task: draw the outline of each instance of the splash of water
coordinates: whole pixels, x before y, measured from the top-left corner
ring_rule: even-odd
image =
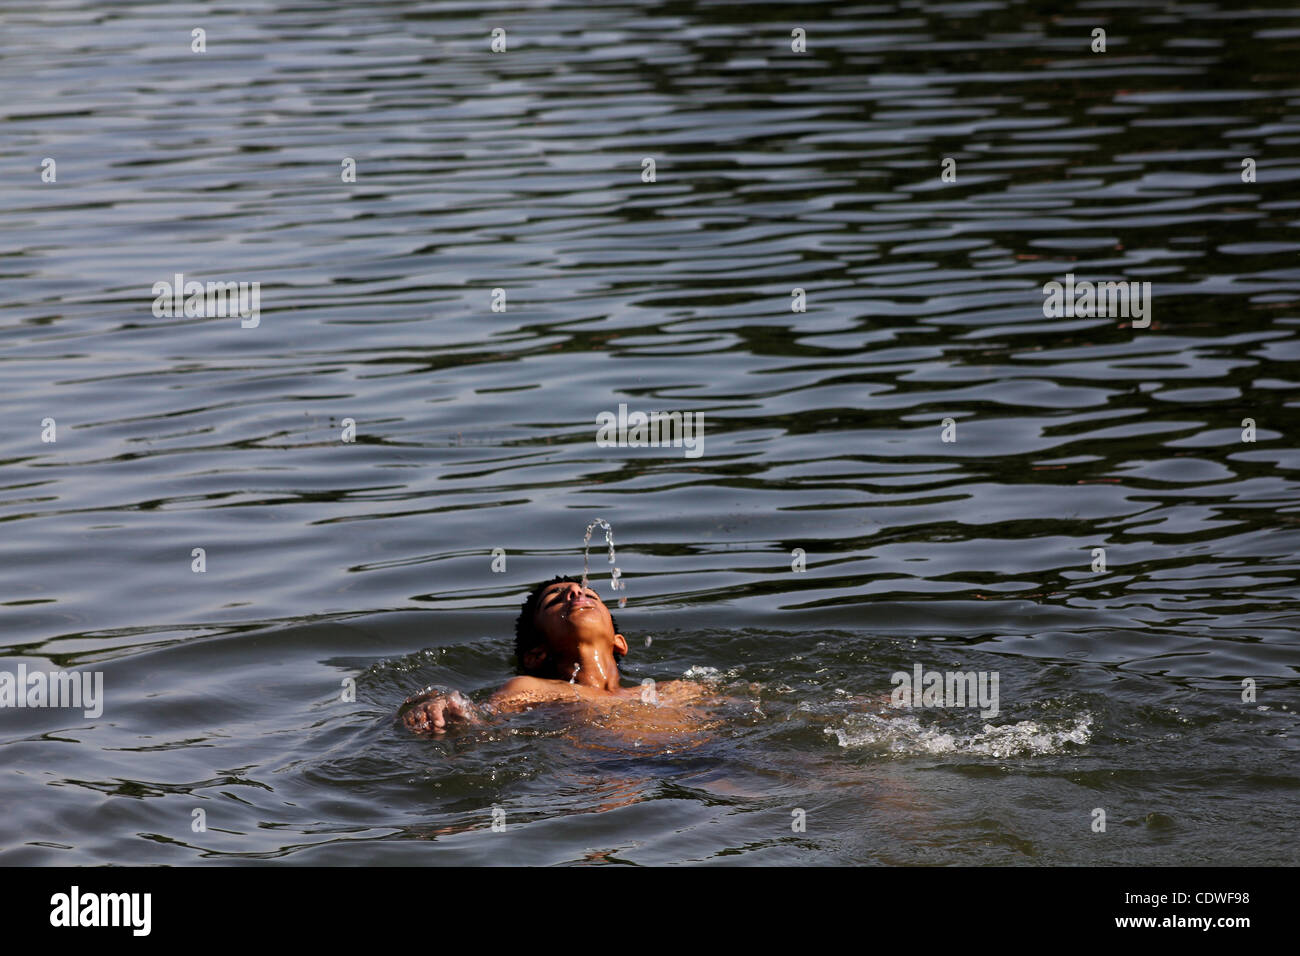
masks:
[[[605,533],[605,540],[608,547],[608,561],[611,565],[615,565],[616,557],[612,528],[608,522],[601,518],[596,518],[587,526],[583,541],[584,545],[584,568],[580,586],[585,589],[588,585],[589,571],[589,549],[593,530],[599,525]],[[616,566],[611,569],[611,590],[615,592],[625,590],[626,584],[621,579],[621,570]],[[620,596],[619,601],[620,608],[626,606],[626,596]]]
[[[581,668],[581,664],[576,662],[575,662],[572,674],[569,682],[571,685],[575,684],[577,676]]]
[[[1055,722],[1029,720],[998,726],[985,724],[982,730],[971,734],[950,733],[933,726],[922,725],[914,716],[885,716],[870,714],[854,715],[847,719],[843,728],[827,728],[824,733],[837,737],[840,747],[848,749],[865,748],[897,754],[975,754],[996,757],[1032,756],[1060,753],[1067,744],[1083,745],[1092,738],[1093,715],[1085,713],[1073,719]]]

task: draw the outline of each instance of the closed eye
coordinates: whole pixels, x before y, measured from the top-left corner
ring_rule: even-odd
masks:
[[[563,599],[566,589],[558,588],[552,591],[544,603],[548,607]],[[599,596],[593,589],[587,588],[583,593],[599,601]]]

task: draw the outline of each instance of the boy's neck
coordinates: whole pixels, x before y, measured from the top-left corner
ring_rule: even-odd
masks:
[[[620,675],[613,653],[609,646],[586,643],[580,643],[574,649],[574,653],[556,658],[557,678],[579,685],[613,691],[620,690]]]

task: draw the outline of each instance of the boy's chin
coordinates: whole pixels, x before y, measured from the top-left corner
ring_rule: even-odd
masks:
[[[572,629],[587,631],[605,626],[605,620],[597,608],[578,608],[566,615],[562,620]]]

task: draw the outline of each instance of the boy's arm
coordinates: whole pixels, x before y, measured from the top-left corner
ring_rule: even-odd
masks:
[[[399,709],[395,719],[416,734],[441,734],[454,725],[477,724],[493,713],[523,710],[532,704],[561,696],[554,687],[556,682],[520,675],[510,680],[492,696],[486,704],[476,705],[458,691],[431,687],[407,698]]]

